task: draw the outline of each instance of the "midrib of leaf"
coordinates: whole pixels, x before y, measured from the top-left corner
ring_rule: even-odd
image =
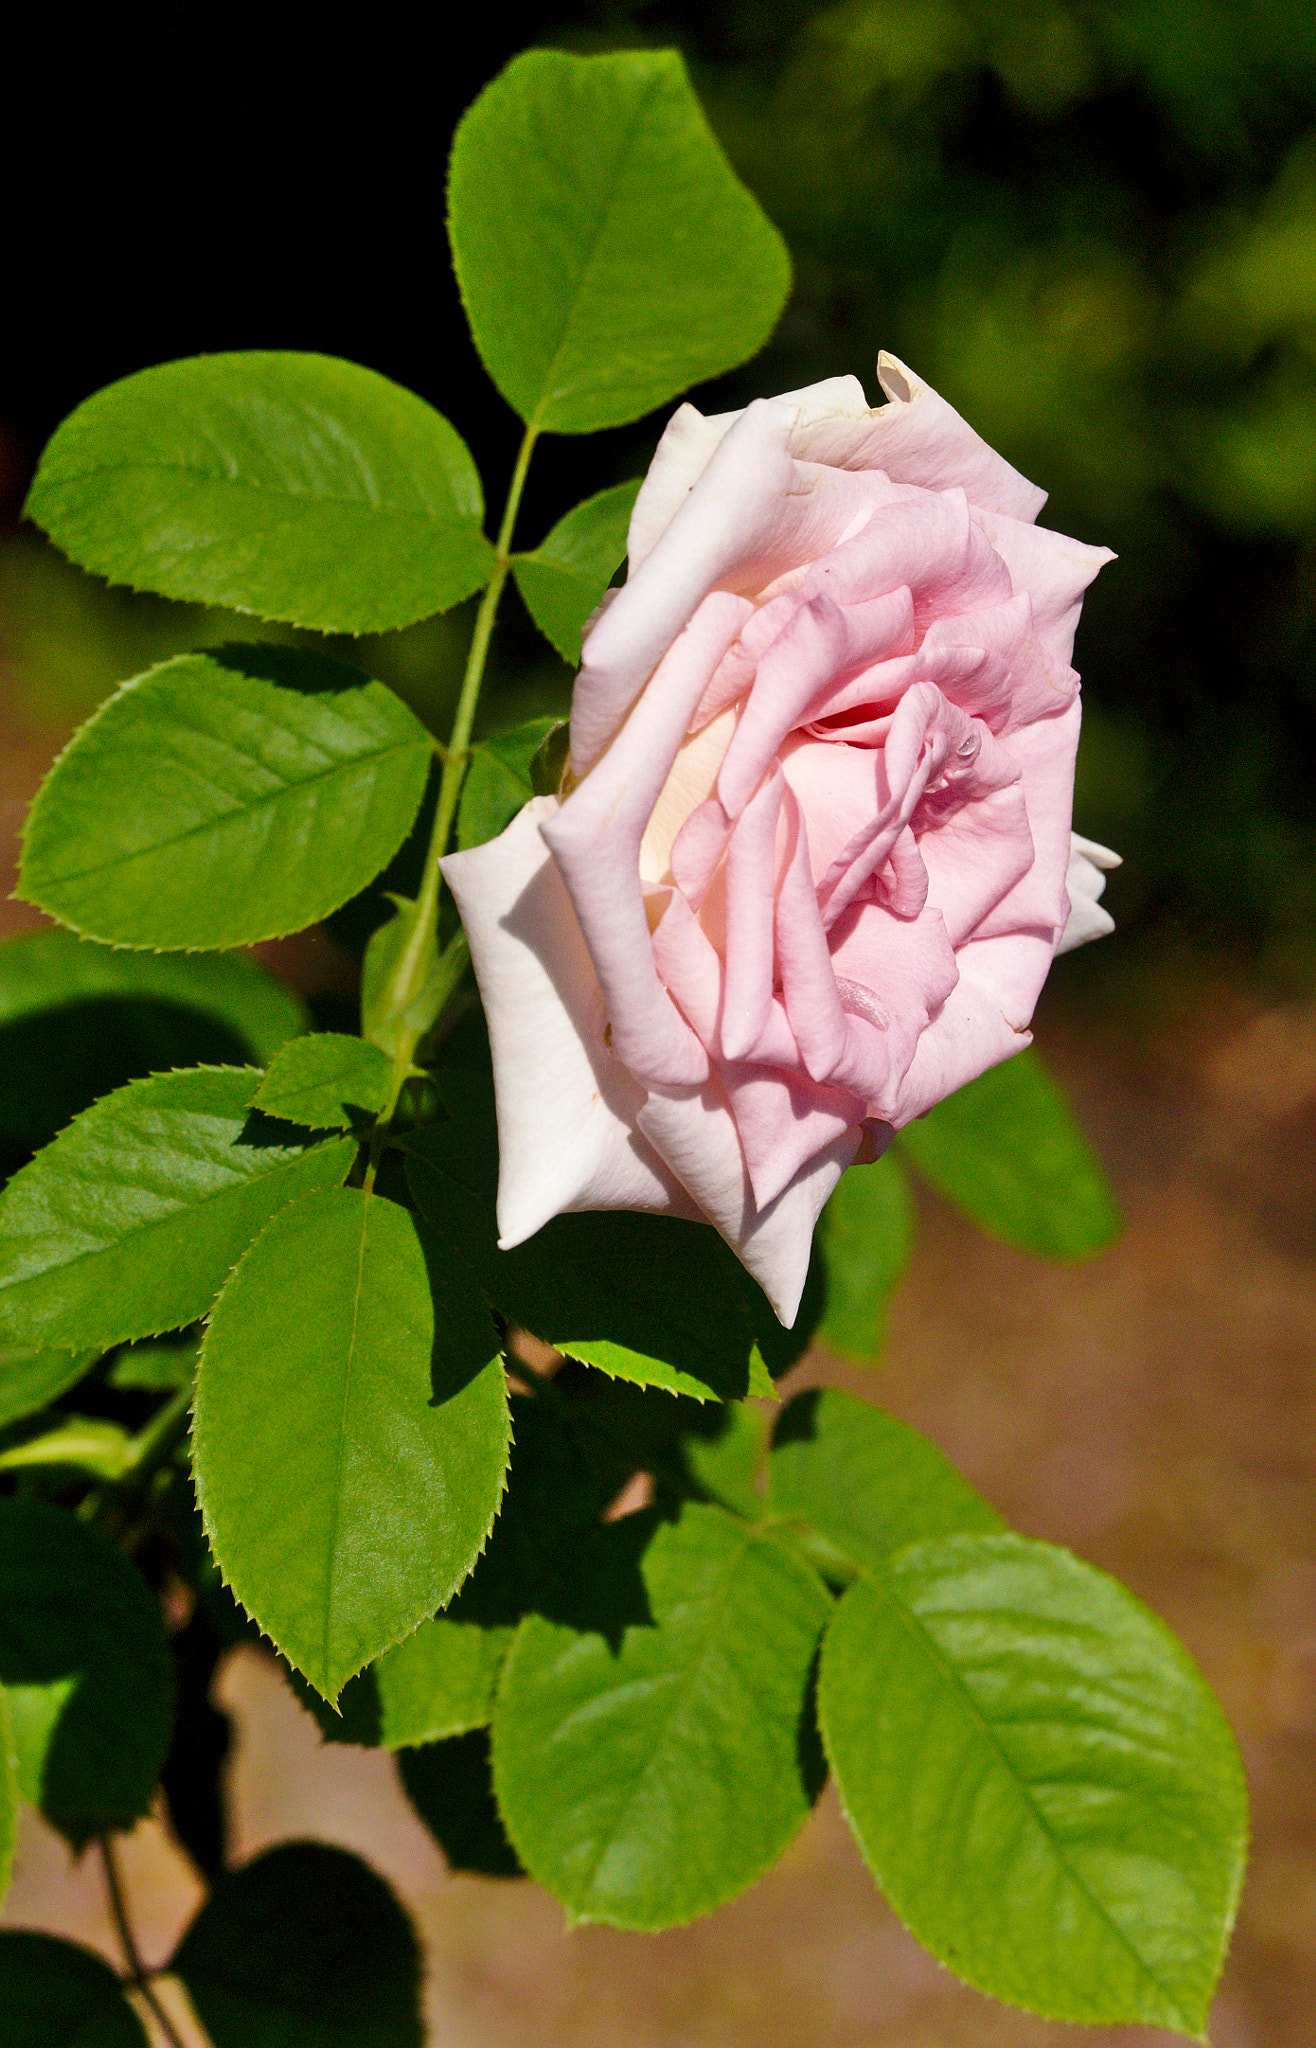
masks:
[[[646,87],[627,130],[623,147],[618,151],[614,173],[603,195],[586,252],[577,273],[573,298],[563,318],[559,341],[545,373],[544,388],[529,424],[531,432],[540,432],[542,416],[547,406],[564,395],[564,390],[554,387],[553,381],[570,339],[587,282],[609,219],[616,194],[624,178],[635,136],[659,87],[656,76]]]
[[[1178,1996],[1163,1983],[1100,1898],[1094,1895],[1085,1879],[1075,1869],[1063,1845],[1057,1839],[1026,1783],[1007,1753],[992,1723],[985,1716],[961,1677],[918,1616],[897,1594],[889,1578],[866,1566],[858,1574],[863,1581],[876,1589],[895,1609],[902,1624],[917,1639],[963,1703],[969,1718],[988,1743],[1068,1878],[1132,1958],[1142,1975],[1168,2003],[1175,2023],[1193,2037],[1191,2024],[1179,2005]]]
[[[285,483],[270,484],[245,476],[230,477],[189,463],[162,461],[100,463],[91,469],[62,471],[57,480],[60,487],[68,483],[95,482],[114,475],[139,475],[194,476],[216,487],[271,498],[359,508],[363,511],[435,526],[470,526],[484,538],[481,528],[457,515],[452,521],[441,518],[432,510],[407,507],[382,498],[374,504],[368,497],[331,491],[299,490]]]
[[[685,1702],[683,1697],[705,1661],[713,1642],[716,1625],[720,1623],[731,1596],[734,1583],[758,1534],[751,1531],[742,1541],[739,1551],[727,1565],[722,1584],[708,1608],[705,1626],[699,1631],[691,1656],[669,1675],[669,1704],[661,1718],[644,1765],[634,1778],[615,1811],[609,1829],[589,1867],[588,1885],[592,1888],[603,1860],[613,1846],[624,1822],[637,1802],[643,1786],[653,1770],[660,1749]]]
[[[119,870],[159,856],[165,849],[179,846],[198,836],[230,828],[236,820],[257,817],[262,811],[271,812],[291,795],[387,760],[422,744],[419,735],[371,749],[346,761],[335,762],[295,782],[284,782],[280,788],[247,804],[235,803],[229,809],[148,846],[73,870],[61,870],[50,878],[59,883],[71,882],[112,869]],[[241,754],[245,760],[257,760],[252,754]],[[204,733],[204,728],[191,728]]]
[[[337,1438],[329,1531],[327,1576],[325,1589],[322,1646],[323,1668],[327,1677],[330,1667],[330,1640],[335,1588],[337,1538],[341,1520],[347,1420],[351,1399],[353,1370],[355,1361],[368,1227],[372,1202],[375,1198],[372,1190],[365,1190],[363,1199],[350,1332],[344,1370],[343,1398]]]

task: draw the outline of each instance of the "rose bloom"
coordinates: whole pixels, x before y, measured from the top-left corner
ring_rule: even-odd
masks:
[[[929,388],[888,355],[878,371],[888,403],[869,410],[858,380],[844,376],[716,418],[682,405],[665,432],[632,513],[626,583],[608,594],[587,635],[571,708],[569,764],[558,795],[533,799],[498,839],[442,862],[463,919],[489,1024],[497,1099],[501,1244],[514,1246],[560,1211],[623,1208],[706,1218],[725,1236],[787,1324],[796,1316],[817,1216],[847,1164],[877,1157],[899,1128],[1028,1042],[1033,1008],[1055,952],[1111,928],[1097,900],[1113,855],[1070,834],[1080,707],[1071,653],[1082,593],[1109,554],[1034,525],[1044,498]]]

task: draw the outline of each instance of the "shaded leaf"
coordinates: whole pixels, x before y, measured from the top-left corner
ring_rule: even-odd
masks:
[[[107,1540],[65,1511],[30,1500],[0,1502],[0,1682],[6,1687],[22,1794],[77,1847],[107,1828],[127,1828],[147,1810],[170,1739],[173,1678],[169,1649],[158,1608],[135,1566]]]
[[[961,1533],[993,1534],[1004,1530],[1004,1522],[924,1435],[881,1410],[840,1389],[808,1389],[793,1398],[777,1418],[768,1463],[767,1494],[769,1509],[776,1515],[805,1524],[832,1546],[839,1560],[856,1569],[880,1563],[893,1551],[918,1540]]]
[[[267,1061],[284,1042],[306,1027],[306,1012],[296,997],[245,954],[159,955],[101,947],[62,930],[23,936],[0,947],[0,1152],[8,1155],[11,1171],[56,1134],[71,1117],[128,1080],[177,1066]]]
[[[0,1194],[0,1334],[13,1345],[109,1346],[186,1325],[206,1313],[239,1255],[276,1210],[299,1194],[341,1183],[356,1151],[347,1138],[305,1147],[294,1133],[250,1113],[247,1104],[258,1077],[251,1069],[193,1069],[133,1082],[84,1112]]]
[[[411,1924],[389,1887],[356,1856],[322,1843],[284,1843],[223,1876],[183,1937],[170,1966],[182,1979],[215,2048],[422,2048],[419,1951]]]
[[[242,1259],[216,1305],[203,1345],[193,1426],[197,1491],[211,1546],[235,1595],[295,1666],[326,1697],[447,1602],[473,1567],[498,1509],[510,1437],[504,1376],[488,1311],[463,1293],[460,1276],[430,1275],[411,1214],[390,1201],[354,1189],[309,1196],[282,1210]]]
[[[687,1505],[678,1522],[653,1528],[639,1561],[647,1607],[611,1640],[602,1627],[575,1628],[532,1615],[521,1625],[503,1669],[493,1723],[495,1789],[509,1836],[529,1872],[564,1904],[573,1918],[651,1930],[688,1920],[737,1894],[773,1863],[806,1817],[816,1785],[806,1767],[811,1667],[831,1606],[821,1582],[786,1547],[709,1506]],[[632,1515],[605,1532],[623,1543],[646,1519]]]
[[[777,1323],[764,1298],[715,1231],[694,1222],[622,1212],[558,1216],[530,1240],[508,1252],[499,1251],[490,1174],[497,1159],[490,1126],[479,1120],[431,1127],[408,1137],[408,1183],[426,1226],[505,1318],[576,1358],[618,1377],[702,1398],[738,1399],[751,1391],[772,1391],[755,1350]]]
[[[249,644],[178,656],[124,685],[78,732],[45,778],[26,823],[19,894],[91,938],[134,948],[225,948],[302,930],[347,901],[378,874],[405,838],[424,795],[433,746],[419,720],[388,689],[344,663],[297,649]]]
[[[543,742],[560,721],[545,716],[493,736],[474,747],[470,765],[463,787],[458,816],[458,846],[465,849],[499,835],[533,794],[532,765]]]
[[[0,2012],[4,2013],[5,2048],[149,2048],[143,2024],[126,2001],[120,1980],[101,1957],[86,1948],[43,1932],[7,1929],[0,1932]]]
[[[536,550],[513,558],[513,576],[536,624],[571,668],[580,665],[582,631],[626,556],[627,528],[641,480],[635,478],[598,493],[574,507],[554,527]]]
[[[402,1751],[398,1757],[399,1772],[408,1797],[442,1850],[451,1870],[507,1880],[526,1875],[509,1841],[492,1790],[489,1732],[482,1727],[441,1742]]]
[[[745,361],[768,339],[791,283],[789,260],[779,236],[734,173],[710,130],[677,51],[637,51],[592,57],[535,49],[519,56],[483,91],[458,126],[449,165],[449,228],[455,267],[477,347],[497,387],[522,418],[545,432],[587,432],[637,419],[689,386]]]
[[[480,532],[483,510],[478,473],[463,442],[446,420],[418,397],[370,370],[332,357],[299,352],[247,351],[211,354],[167,363],[126,377],[89,398],[59,428],[45,450],[24,510],[80,566],[132,587],[331,632],[368,633],[407,625],[451,606],[485,584],[493,566],[493,550]]]
[[[909,1547],[846,1592],[824,1644],[820,1690],[822,1729],[847,1816],[880,1885],[914,1934],[961,1977],[990,1994],[1050,2017],[1101,2023],[1146,2022],[1202,2039],[1242,1878],[1247,1800],[1236,1747],[1218,1706],[1180,1645],[1124,1588],[1061,1550],[1010,1535],[950,1537]]]
[[[923,1176],[989,1234],[1019,1248],[1060,1257],[1079,1257],[1103,1248],[1117,1235],[1121,1220],[1108,1185],[1058,1089],[1034,1054],[1026,1050],[988,1071],[902,1131],[898,1141]]]
[[[18,1759],[13,1728],[4,1685],[0,1682],[0,1904],[9,1886],[18,1825]]]
[[[907,1265],[913,1247],[914,1221],[906,1178],[896,1157],[890,1151],[874,1164],[847,1169],[824,1209],[819,1223],[819,1241],[824,1255],[826,1276],[825,1308],[818,1334],[823,1342],[846,1358],[873,1361],[881,1350],[887,1300]]]
[[[55,1401],[89,1371],[100,1355],[96,1349],[78,1351],[47,1351],[0,1345],[0,1428],[39,1411]]]

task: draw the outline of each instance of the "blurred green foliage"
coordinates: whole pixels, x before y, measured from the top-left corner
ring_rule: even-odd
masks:
[[[796,264],[796,292],[767,355],[699,396],[716,407],[853,368],[869,383],[880,346],[903,356],[1051,496],[1046,522],[1119,551],[1089,597],[1077,647],[1089,714],[1080,764],[1079,824],[1127,856],[1107,897],[1122,928],[1179,926],[1195,943],[1260,949],[1271,966],[1310,980],[1316,887],[1316,815],[1309,772],[1316,707],[1316,9],[1303,0],[882,0],[598,0],[500,19],[498,35],[590,49],[679,42],[724,145],[785,235]],[[0,648],[21,711],[81,711],[146,659],[231,633],[231,621],[102,593],[26,542],[0,558]],[[439,724],[454,691],[463,615],[355,647],[356,654]],[[509,605],[487,715],[498,723],[559,708],[568,680]],[[561,444],[538,456],[559,506],[641,468],[660,422],[605,437],[593,469],[577,474]],[[457,391],[434,391],[488,456]],[[403,199],[429,218],[437,200],[428,192]]]

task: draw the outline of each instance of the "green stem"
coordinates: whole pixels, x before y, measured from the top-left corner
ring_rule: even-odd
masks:
[[[470,755],[470,740],[497,609],[512,564],[511,542],[538,430],[534,425],[527,427],[517,458],[496,543],[495,565],[479,606],[448,745],[438,748],[442,769],[434,822],[408,941],[394,971],[395,1009],[404,1009],[412,993],[422,985],[425,970],[437,937],[437,914],[441,879],[438,864],[447,848]],[[411,1066],[421,1033],[402,1032],[395,1051],[390,1093],[379,1119],[381,1126],[390,1121]]]
[[[127,1910],[126,1900],[116,1859],[108,1836],[100,1836],[98,1844],[104,1869],[112,1914],[119,1940],[129,1967],[129,1981],[146,2003],[171,2048],[187,2048],[157,1995],[150,1980],[153,1973],[147,1969],[136,1943]]]
[[[140,1485],[165,1463],[188,1434],[193,1389],[189,1386],[177,1391],[133,1440],[133,1458],[122,1478]]]

